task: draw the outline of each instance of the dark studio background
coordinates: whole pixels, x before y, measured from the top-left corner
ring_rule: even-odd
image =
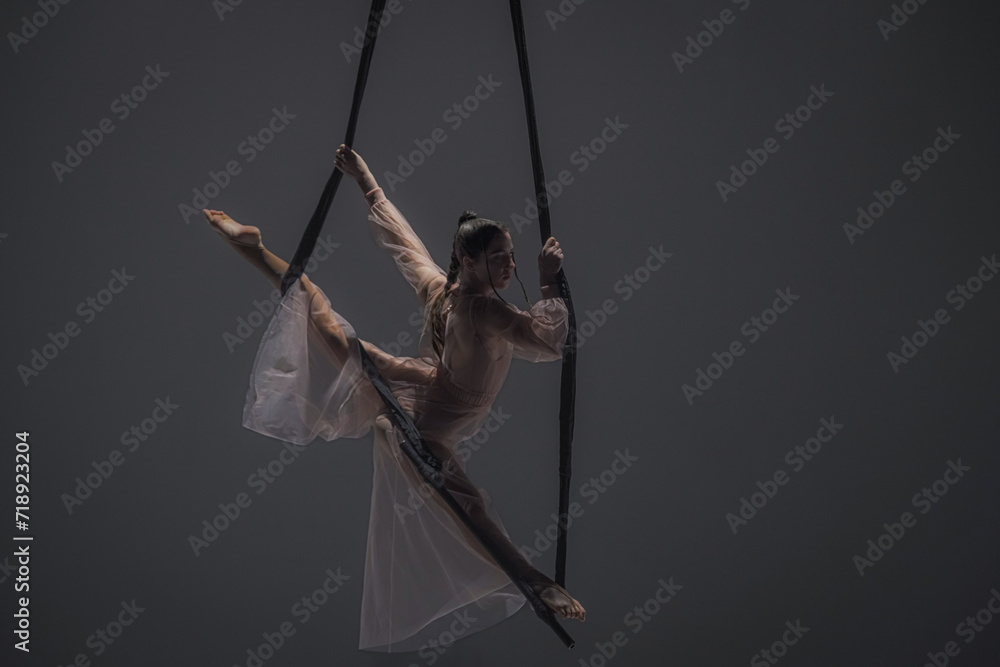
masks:
[[[211,2],[68,2],[15,53],[10,40],[40,5],[18,0],[2,7],[3,183],[0,254],[4,277],[4,567],[1,572],[3,665],[69,665],[81,653],[95,665],[246,665],[248,652],[291,617],[291,606],[339,568],[350,579],[264,665],[773,665],[757,654],[781,639],[788,622],[809,628],[776,664],[922,666],[955,641],[951,666],[1000,665],[1000,618],[968,637],[957,629],[998,591],[997,331],[1000,281],[990,280],[958,311],[946,296],[1000,251],[997,218],[996,4],[928,0],[885,40],[877,24],[894,13],[891,2],[585,2],[552,28],[557,1],[523,3],[546,177],[573,176],[550,210],[580,324],[595,321],[579,351],[573,498],[584,510],[570,528],[567,587],[587,608],[587,622],[563,622],[578,643],[571,653],[526,609],[501,624],[458,641],[445,651],[388,655],[357,651],[372,466],[371,438],[314,443],[258,495],[247,479],[278,456],[282,444],[240,426],[247,379],[265,323],[230,351],[224,339],[268,297],[270,286],[211,232],[199,213],[186,220],[178,208],[232,159],[243,169],[209,204],[262,229],[267,247],[289,260],[327,178],[346,123],[359,59],[340,50],[364,24],[369,2],[316,3],[246,0],[221,16]],[[508,3],[404,0],[378,41],[354,146],[441,265],[447,267],[456,220],[465,207],[511,225],[532,192],[530,157]],[[559,365],[515,362],[496,406],[510,417],[470,459],[469,473],[493,498],[516,545],[533,545],[556,511]],[[344,180],[321,237],[340,246],[310,274],[364,339],[383,345],[416,333],[417,299],[369,233],[364,199]],[[14,651],[14,444],[17,431],[31,432],[31,653]],[[253,503],[196,557],[187,539],[243,491]],[[781,147],[725,202],[715,185],[770,136]],[[536,301],[539,230],[531,223],[513,232],[521,278]],[[107,116],[116,128],[60,182],[51,166]],[[789,479],[735,535],[726,519],[781,467]],[[897,178],[907,189],[851,244],[843,228]],[[384,175],[440,126],[447,137],[412,175],[391,189]],[[672,57],[725,9],[736,18],[680,73]],[[940,309],[950,318],[896,373],[886,358]],[[63,498],[116,449],[125,461],[70,514]],[[861,577],[854,560],[908,510],[916,521]],[[691,403],[682,390],[737,340],[746,351]],[[144,610],[100,656],[87,641],[133,599]],[[110,106],[157,65],[169,75],[123,120]],[[71,321],[80,332],[26,384],[18,371]],[[798,472],[784,458],[816,433],[822,418],[844,425]],[[455,130],[442,116],[490,76],[501,85]],[[902,164],[934,144],[940,129],[961,135],[915,183]],[[135,278],[90,322],[77,308],[123,269]],[[799,297],[754,343],[740,329],[775,301],[779,289]],[[269,123],[275,108],[295,116],[251,162],[237,146]],[[807,102],[812,86],[834,93],[786,140],[774,122]],[[924,513],[910,500],[959,460],[969,469]],[[179,406],[132,452],[120,435],[152,416],[158,399]],[[585,170],[575,154],[615,118],[627,126]],[[633,610],[655,597],[661,579],[683,587],[638,629]],[[644,272],[652,248],[673,254],[655,272]],[[607,472],[625,450],[638,460],[619,475]],[[554,547],[534,561],[552,575]],[[503,296],[527,309],[514,281]],[[646,280],[638,290],[622,290],[626,275]],[[603,473],[610,486],[580,488]],[[417,354],[412,338],[396,353]]]

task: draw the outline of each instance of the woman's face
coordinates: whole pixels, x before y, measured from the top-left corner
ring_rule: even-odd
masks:
[[[485,253],[476,258],[473,262],[473,272],[479,282],[489,285],[491,280],[494,286],[499,289],[507,286],[512,277],[515,264],[514,260],[513,245],[510,234],[505,232],[496,235],[487,247]]]

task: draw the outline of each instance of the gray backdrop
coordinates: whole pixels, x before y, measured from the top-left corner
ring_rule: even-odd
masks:
[[[368,10],[368,2],[16,2],[3,5],[4,189],[0,244],[5,281],[3,609],[4,662],[13,665],[252,665],[263,644],[264,665],[725,665],[994,665],[1000,648],[996,429],[998,264],[995,4],[982,2],[582,2],[527,2],[524,10],[546,176],[565,183],[552,202],[553,233],[561,241],[581,333],[568,587],[587,607],[587,622],[564,622],[578,644],[571,653],[527,610],[484,632],[415,653],[388,655],[357,651],[371,471],[371,438],[316,443],[281,464],[281,444],[240,427],[249,370],[270,312],[268,283],[221,242],[194,210],[208,204],[262,229],[269,248],[289,259],[327,177],[346,123],[359,58],[350,45]],[[456,220],[465,207],[512,225],[521,278],[537,301],[538,228],[524,200],[533,193],[526,127],[507,3],[401,0],[379,37],[355,145],[441,265],[446,265]],[[557,450],[559,364],[516,363],[498,400],[495,429],[469,445],[471,477],[491,493],[514,541],[552,574]],[[417,299],[367,230],[365,202],[352,182],[344,182],[321,238],[330,249],[309,272],[362,337],[398,354],[413,355],[420,319]],[[17,549],[29,543],[30,655],[16,650]],[[18,432],[30,434],[28,528],[15,527]],[[264,642],[285,623],[296,631],[270,653]],[[330,570],[341,582],[335,594],[317,596]],[[302,597],[324,601],[304,619]],[[525,310],[519,285],[504,296]]]

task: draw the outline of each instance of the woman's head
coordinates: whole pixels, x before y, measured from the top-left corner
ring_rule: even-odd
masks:
[[[459,219],[459,226],[455,234],[453,245],[452,264],[449,271],[449,278],[454,282],[460,282],[473,291],[485,291],[490,288],[506,287],[515,267],[513,245],[508,228],[502,223],[479,217],[472,211],[465,211]],[[453,274],[457,263],[457,272]]]
[[[491,290],[503,300],[496,290],[508,286],[512,274],[518,279],[511,236],[508,227],[503,223],[480,217],[473,211],[467,209],[459,218],[453,241],[453,249],[445,287],[431,308],[434,345],[440,355],[443,344],[443,315],[444,303],[456,283],[460,283],[471,292],[487,293]],[[528,298],[522,283],[522,289],[527,302]]]

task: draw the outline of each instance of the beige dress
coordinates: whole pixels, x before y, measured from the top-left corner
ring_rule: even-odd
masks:
[[[567,310],[562,298],[541,299],[525,312],[505,303],[496,296],[452,294],[441,358],[433,351],[429,317],[425,318],[416,357],[395,357],[357,337],[351,325],[332,308],[329,299],[317,286],[311,295],[298,280],[282,300],[259,345],[244,409],[244,427],[293,444],[307,444],[316,439],[361,438],[374,429],[374,471],[360,627],[360,649],[392,652],[420,650],[432,641],[445,644],[495,624],[516,612],[526,601],[505,573],[470,544],[469,533],[427,488],[399,446],[400,434],[386,415],[385,406],[360,367],[359,346],[364,345],[402,407],[413,418],[425,441],[440,455],[448,456],[462,440],[472,437],[485,422],[514,357],[534,362],[560,360],[567,331]],[[426,310],[445,284],[447,275],[435,262],[400,211],[377,188],[366,195],[370,208],[368,217],[377,245],[390,253]],[[454,494],[464,507],[479,502],[506,535],[488,495],[480,488],[477,496]],[[327,343],[330,332],[347,342],[350,352],[346,360]],[[464,474],[464,462],[456,455],[444,471],[457,464]]]

